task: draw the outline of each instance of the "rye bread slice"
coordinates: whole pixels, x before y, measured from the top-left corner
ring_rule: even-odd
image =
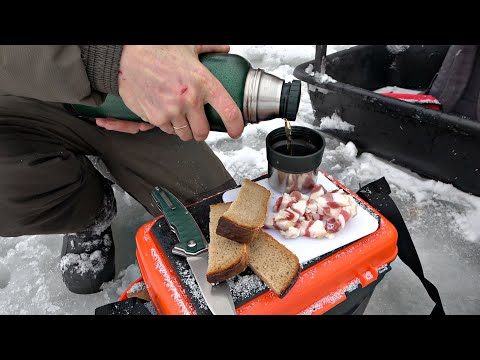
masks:
[[[262,230],[260,230],[256,240],[249,245],[250,255],[249,266],[256,275],[280,298],[284,297],[295,283],[298,278],[300,270],[300,265],[298,257],[283,245],[267,233]]]
[[[219,218],[227,211],[231,203],[223,203],[210,206],[210,218],[209,227],[210,239],[208,255],[208,266],[206,276],[209,283],[218,283],[228,279],[240,273],[246,269],[249,258],[249,250],[246,244],[242,244],[228,239],[216,234],[216,230]]]
[[[268,201],[270,196],[270,191],[263,187],[246,178],[242,183],[239,193],[228,210],[220,217],[216,230],[216,234],[237,242],[248,244],[256,238],[259,230],[263,227],[267,212]]]

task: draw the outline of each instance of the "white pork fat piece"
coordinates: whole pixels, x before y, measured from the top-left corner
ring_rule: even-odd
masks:
[[[268,214],[265,222],[264,227],[279,230],[284,238],[291,239],[301,236],[307,236],[312,238],[319,239],[326,236],[330,237],[345,227],[346,223],[357,213],[357,204],[353,198],[342,189],[336,189],[328,193],[323,186],[319,184],[312,188],[310,196],[303,194],[296,190],[289,193],[285,193],[278,198],[272,209],[274,214]]]

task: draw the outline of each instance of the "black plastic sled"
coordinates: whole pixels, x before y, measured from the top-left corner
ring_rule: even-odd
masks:
[[[390,86],[423,91],[429,87],[440,67],[450,45],[414,45],[397,48],[384,45],[360,45],[326,56],[326,73],[338,82],[322,82],[305,71],[310,64],[320,69],[318,51],[322,46],[318,46],[316,59],[295,67],[294,76],[309,84],[309,93],[315,116],[315,125],[320,124],[320,118],[337,113],[342,120],[354,126],[354,130],[321,129],[346,142],[353,141],[360,151],[366,151],[410,169],[426,177],[449,183],[462,190],[480,196],[480,122],[453,115],[382,95],[373,91],[385,87]]]

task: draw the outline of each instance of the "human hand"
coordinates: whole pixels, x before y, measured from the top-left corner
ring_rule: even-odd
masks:
[[[101,127],[110,130],[127,133],[134,134],[138,133],[140,131],[146,131],[154,128],[155,126],[153,124],[145,123],[141,123],[130,121],[108,118],[96,118],[96,124]]]
[[[204,110],[204,105],[208,103],[216,110],[222,119],[231,138],[238,138],[244,130],[244,124],[242,114],[239,108],[220,82],[198,59],[199,54],[207,52],[229,52],[229,45],[125,45],[121,57],[119,75],[119,93],[127,107],[145,121],[158,127],[166,133],[178,135],[180,139],[187,141],[193,138],[198,141],[206,140],[210,129]]]

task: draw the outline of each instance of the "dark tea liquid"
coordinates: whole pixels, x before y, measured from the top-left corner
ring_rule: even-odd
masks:
[[[293,155],[292,142],[292,133],[290,121],[286,118],[284,118],[285,124],[285,130],[287,142],[287,154],[292,155]]]
[[[318,151],[318,148],[313,144],[305,140],[301,139],[291,139],[291,141],[286,140],[282,140],[273,145],[272,148],[276,151],[282,154],[294,156],[304,156],[312,154]]]

